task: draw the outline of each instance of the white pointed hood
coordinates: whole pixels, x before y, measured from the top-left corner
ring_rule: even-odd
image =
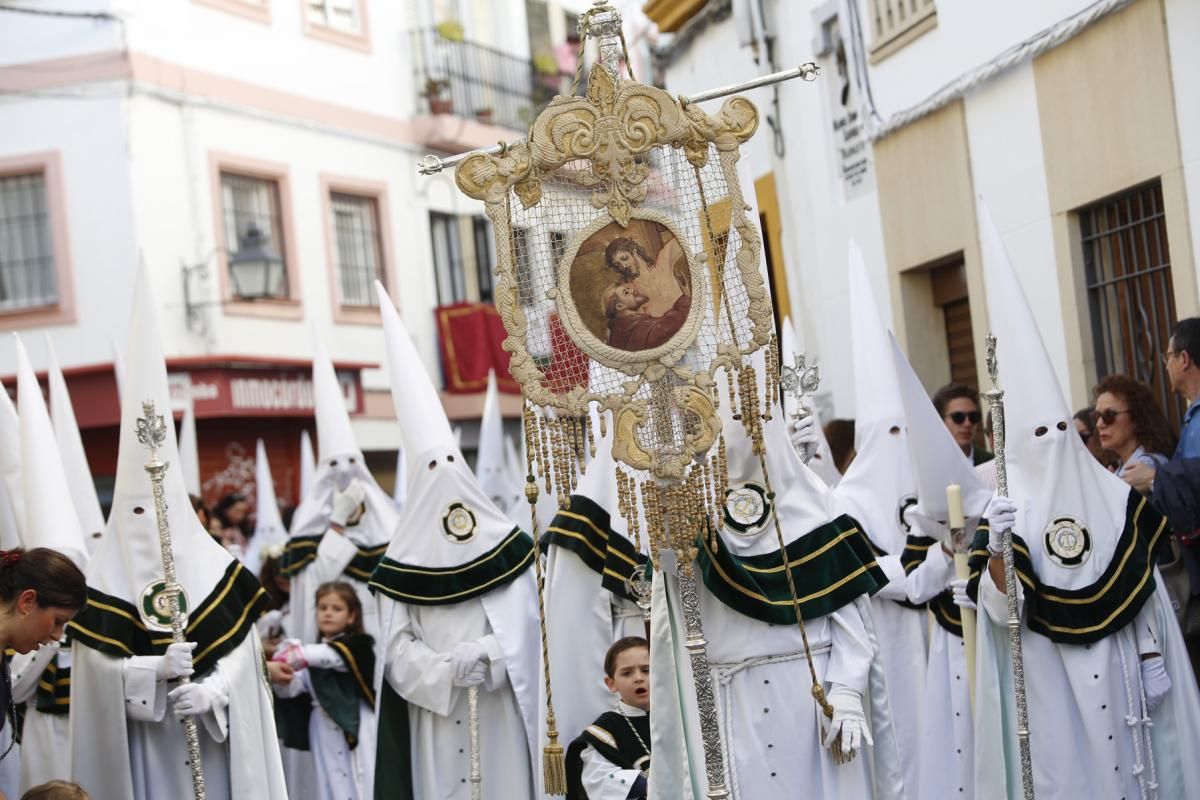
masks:
[[[51,419],[69,490],[89,552],[95,547],[105,527],[105,522],[75,416],[71,399],[51,339],[47,333],[46,340],[48,357],[47,374]]]
[[[8,496],[8,503],[16,527],[14,531],[5,530],[0,536],[3,536],[2,547],[6,549],[21,546],[26,522],[21,474],[21,450],[20,431],[18,415],[6,388],[0,383],[0,477]]]
[[[260,437],[256,445],[255,480],[256,502],[256,525],[245,554],[243,561],[249,570],[257,575],[261,568],[263,560],[269,556],[280,556],[288,539],[288,533],[283,523],[279,508],[273,479],[264,442]]]
[[[155,303],[144,266],[140,268],[135,286],[124,377],[117,467],[112,507],[104,535],[92,555],[86,571],[89,586],[130,603],[141,610],[143,591],[164,579],[151,480],[144,467],[150,452],[137,440],[137,420],[143,416],[143,401],[154,401],[156,413],[165,418],[165,439],[158,452],[161,460],[169,464],[163,480],[177,574],[189,608],[195,608],[214,590],[232,561],[232,556],[205,531],[192,509],[184,485],[174,427],[171,423],[171,403]]]
[[[316,468],[315,458],[310,435],[307,430],[302,430],[300,438],[300,466],[299,489],[301,498],[307,497],[312,487]]]
[[[969,523],[978,521],[991,496],[991,491],[985,486],[938,414],[919,379],[904,355],[894,337],[889,335],[902,404],[904,409],[918,501],[917,505],[909,514],[909,519],[917,522],[925,535],[942,538],[946,535],[949,514],[945,488],[953,483],[961,487],[964,514]]]
[[[314,335],[312,378],[319,455],[323,463],[332,458],[356,456],[362,462],[362,454],[355,440],[343,393],[331,360],[321,340]]]
[[[513,477],[506,468],[504,445],[503,421],[497,384],[494,370],[489,370],[488,381],[480,427],[475,473],[484,491],[504,512],[512,514],[514,502],[522,488],[519,484],[514,484]]]
[[[728,382],[719,375],[716,381],[722,392],[720,411],[726,448],[729,493],[726,500],[726,522],[723,529],[723,539],[733,553],[740,557],[780,552],[775,527],[766,516],[759,516],[757,509],[766,509],[765,482],[759,459],[741,421],[732,419],[732,402],[727,393]],[[786,543],[791,543],[839,516],[834,496],[822,480],[802,462],[789,441],[782,408],[778,402],[772,402],[771,420],[764,422],[765,459],[775,494],[774,510]],[[766,373],[765,350],[759,350],[751,356],[758,381],[757,390],[761,401]],[[730,518],[739,524],[730,525]]]
[[[17,360],[18,402],[20,409],[22,476],[24,505],[29,518],[37,520],[37,524],[24,532],[23,543],[26,548],[47,547],[66,555],[82,569],[87,565],[88,554],[80,523],[70,496],[67,479],[40,386],[21,340],[14,334]]]
[[[183,476],[185,487],[189,495],[202,496],[202,491],[198,447],[197,427],[195,419],[194,404],[190,395],[182,416],[179,440],[180,458],[180,469]]]
[[[392,497],[398,509],[403,508],[407,497],[407,466],[404,447],[400,446],[397,451],[397,461],[395,471],[394,487]]]
[[[376,282],[388,354],[388,364],[394,406],[408,461],[408,499],[386,556],[393,561],[410,566],[444,568],[463,564],[489,552],[509,537],[515,526],[482,489],[456,444],[441,403],[410,336],[384,287]]]
[[[860,523],[874,545],[888,554],[899,554],[905,545],[908,532],[903,522],[902,509],[915,501],[916,485],[913,476],[903,408],[887,330],[883,323],[859,248],[852,240],[849,250],[849,277],[850,315],[854,363],[856,410],[856,456],[834,491],[843,509]]]
[[[366,467],[364,458],[354,439],[344,397],[331,361],[320,340],[314,338],[313,371],[313,387],[319,454],[319,461],[292,521],[291,538],[322,536],[328,528],[334,493],[343,489],[357,478],[366,490],[366,512],[358,523],[346,528],[345,535],[360,548],[369,549],[384,545],[391,539],[397,518],[394,501],[380,487]],[[302,435],[302,469],[304,457],[303,448],[307,437]]]
[[[816,474],[829,486],[836,486],[842,477],[835,464],[833,456],[824,432],[818,410],[813,406],[809,411],[815,420],[817,437],[816,449],[807,465]],[[781,326],[781,338],[780,347],[783,366],[793,366],[797,350],[795,329],[790,318],[785,317]],[[793,412],[796,400],[790,392],[785,392],[783,400],[784,410],[788,416]]]
[[[1069,590],[1093,584],[1110,564],[1118,539],[1123,531],[1130,488],[1092,457],[1075,431],[1071,412],[1064,398],[1028,302],[986,206],[980,202],[979,222],[989,317],[995,337],[1000,383],[1005,393],[1005,450],[1009,493],[1019,512],[1014,530],[1028,545],[1033,565],[1043,583]],[[1075,517],[1090,532],[1091,552],[1083,563],[1073,567],[1062,567],[1048,556],[1043,536],[1051,520],[1065,516]]]

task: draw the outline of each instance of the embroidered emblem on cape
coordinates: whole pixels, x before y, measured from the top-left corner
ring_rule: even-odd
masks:
[[[1052,519],[1045,530],[1044,539],[1047,553],[1054,562],[1063,567],[1076,567],[1084,563],[1090,555],[1091,549],[1090,534],[1084,525],[1074,517],[1064,515]]]
[[[171,631],[170,594],[167,590],[167,583],[163,580],[159,580],[147,586],[141,593],[140,613],[148,628],[159,631]],[[179,603],[181,612],[186,616],[189,606],[186,594],[179,586]]]
[[[771,518],[774,509],[767,496],[765,488],[755,483],[748,482],[729,488],[726,494],[725,511],[725,523],[738,536],[752,537],[761,532]]]
[[[901,499],[898,505],[897,512],[899,525],[906,535],[911,533],[911,525],[906,518],[906,513],[911,507],[916,505],[918,501],[915,495],[908,495]]]
[[[450,504],[443,516],[442,523],[444,533],[451,542],[458,543],[466,543],[473,539],[476,532],[477,524],[475,516],[467,506],[460,502]]]

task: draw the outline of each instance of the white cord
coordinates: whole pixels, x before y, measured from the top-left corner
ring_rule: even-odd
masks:
[[[1143,714],[1142,721],[1150,773],[1148,786],[1151,798],[1157,798],[1157,792],[1158,786],[1152,741],[1153,735],[1153,724],[1145,691],[1144,683],[1141,679],[1140,666],[1139,660],[1139,685]]]
[[[1127,702],[1127,713],[1124,717],[1133,741],[1134,755],[1134,764],[1132,773],[1137,779],[1142,800],[1148,800],[1147,788],[1143,777],[1144,765],[1142,758],[1142,752],[1141,731],[1142,719],[1136,712],[1134,704],[1134,696],[1130,680],[1126,650],[1123,639],[1124,631],[1118,631],[1115,635],[1118,647],[1119,660],[1121,664]],[[1141,688],[1140,672],[1139,670],[1138,683]]]

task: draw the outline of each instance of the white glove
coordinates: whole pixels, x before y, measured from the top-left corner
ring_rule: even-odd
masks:
[[[456,677],[452,682],[456,686],[468,688],[482,685],[486,680],[488,673],[488,664],[479,662],[469,669],[467,673],[461,678]]]
[[[348,521],[365,501],[365,489],[359,479],[354,478],[344,491],[335,493],[332,505],[332,511],[330,517],[330,522],[341,527],[345,527]]]
[[[478,685],[486,676],[486,669],[490,660],[486,650],[484,646],[474,641],[466,641],[456,646],[451,655],[451,663],[454,675],[454,683],[461,686]],[[479,680],[474,683],[465,683],[468,679],[473,679],[475,673],[480,673]]]
[[[800,452],[804,452],[806,447],[810,456],[815,452],[818,441],[816,423],[816,418],[811,414],[798,419],[792,420],[789,425],[789,437],[793,448]]]
[[[977,604],[969,598],[967,591],[967,579],[959,579],[950,581],[949,586],[952,592],[954,604],[963,609],[977,610]]]
[[[1146,701],[1149,711],[1153,712],[1160,705],[1166,694],[1170,691],[1172,684],[1171,680],[1166,670],[1164,661],[1161,656],[1156,655],[1141,661],[1142,684],[1146,697]]]
[[[833,707],[833,715],[823,742],[824,746],[831,746],[841,733],[841,753],[847,757],[852,757],[859,749],[864,741],[869,745],[874,745],[864,713],[861,696],[858,692],[840,684],[832,684],[827,700]]]
[[[191,642],[183,643],[173,643],[167,647],[164,655],[159,657],[156,667],[156,676],[159,681],[173,680],[185,676],[191,676],[194,672],[192,656],[192,652],[198,644]]]
[[[1012,529],[1015,523],[1017,509],[1009,498],[994,494],[983,513],[990,527],[988,547],[991,552],[998,552],[1002,545],[1004,533]]]
[[[172,706],[174,714],[178,717],[189,716],[198,716],[206,713],[212,709],[216,698],[216,691],[202,682],[193,682],[179,686],[168,693],[168,699]]]

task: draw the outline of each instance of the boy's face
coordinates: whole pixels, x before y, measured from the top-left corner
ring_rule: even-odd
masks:
[[[648,712],[650,703],[649,656],[648,648],[643,647],[634,647],[620,653],[617,657],[613,676],[605,678],[605,683],[609,690],[617,693],[625,704]]]

